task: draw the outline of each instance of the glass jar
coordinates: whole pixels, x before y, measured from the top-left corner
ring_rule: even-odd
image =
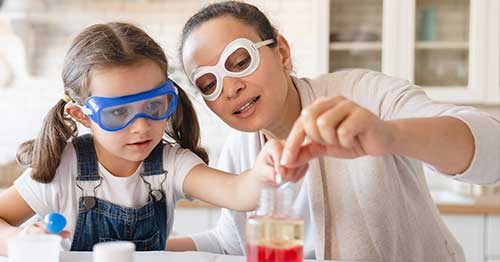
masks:
[[[246,236],[247,262],[296,262],[303,261],[303,237],[304,233],[303,224],[303,220],[299,217],[293,214],[293,189],[286,186],[285,187],[277,188],[272,187],[263,189],[260,195],[259,207],[255,216],[250,217],[247,221]]]

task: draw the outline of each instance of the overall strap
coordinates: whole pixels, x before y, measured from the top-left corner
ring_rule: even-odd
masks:
[[[98,172],[98,164],[96,154],[94,147],[92,135],[90,134],[86,134],[81,136],[75,137],[72,142],[76,152],[77,157],[78,171],[78,175],[77,180],[82,181],[89,181],[100,180]]]
[[[143,174],[144,176],[148,176],[164,174],[165,172],[163,168],[163,149],[165,145],[163,141],[160,141],[160,142],[143,162]]]

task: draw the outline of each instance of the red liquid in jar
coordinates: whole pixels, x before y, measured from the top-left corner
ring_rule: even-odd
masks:
[[[284,249],[276,248],[261,245],[255,246],[257,245],[247,245],[247,262],[303,262],[303,246],[296,246],[289,248]]]

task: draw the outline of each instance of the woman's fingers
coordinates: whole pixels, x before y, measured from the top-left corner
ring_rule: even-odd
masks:
[[[359,107],[357,104],[341,96],[332,98],[322,99],[304,109],[301,115],[294,124],[285,144],[284,153],[281,164],[286,165],[296,161],[301,147],[306,136],[314,142],[327,146],[335,146],[339,144],[337,129],[344,121],[348,120],[351,113],[356,111]],[[305,151],[305,158],[309,157],[309,153],[313,153],[310,151]]]
[[[306,164],[293,168],[292,168],[288,170],[288,174],[286,178],[286,181],[296,182],[303,178],[307,172],[308,168],[308,164],[306,162]]]
[[[330,98],[321,98],[312,104],[303,109],[300,116],[303,127],[308,137],[312,140],[320,143],[324,143],[323,138],[321,135],[320,127],[317,122],[317,121],[324,112],[336,107],[340,103],[346,100],[345,98],[341,96]]]
[[[347,119],[352,112],[356,109],[357,105],[352,102],[348,100],[344,100],[339,102],[336,106],[325,111],[317,118],[316,123],[317,126],[324,145],[335,146],[339,144],[337,131],[337,127],[345,120]]]
[[[369,119],[367,119],[367,113],[365,109],[361,108],[357,108],[338,126],[337,131],[338,140],[340,145],[345,148],[353,148],[355,140],[357,135],[363,132],[367,129],[367,125],[369,125]]]
[[[287,138],[283,150],[283,154],[279,164],[286,165],[294,162],[297,157],[299,151],[306,136],[304,128],[302,124],[302,119],[299,117],[295,122]]]
[[[307,163],[312,159],[325,154],[327,153],[326,148],[325,146],[314,142],[301,146],[298,151],[296,155],[296,158],[292,161],[291,161],[284,165],[288,168],[295,168],[303,165]]]

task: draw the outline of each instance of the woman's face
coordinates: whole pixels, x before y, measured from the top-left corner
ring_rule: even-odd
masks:
[[[288,85],[289,71],[284,69],[289,61],[289,49],[283,38],[279,38],[276,47],[263,46],[258,49],[260,56],[260,63],[255,71],[249,75],[240,78],[226,76],[222,82],[222,90],[220,96],[214,101],[204,100],[209,108],[230,126],[236,129],[249,132],[257,131],[265,128],[278,119],[284,113]],[[202,24],[193,31],[185,41],[182,53],[184,67],[188,75],[201,66],[212,66],[217,64],[224,49],[232,41],[239,38],[245,38],[256,43],[267,39],[261,39],[254,28],[239,21],[231,16],[225,16],[212,19]]]

